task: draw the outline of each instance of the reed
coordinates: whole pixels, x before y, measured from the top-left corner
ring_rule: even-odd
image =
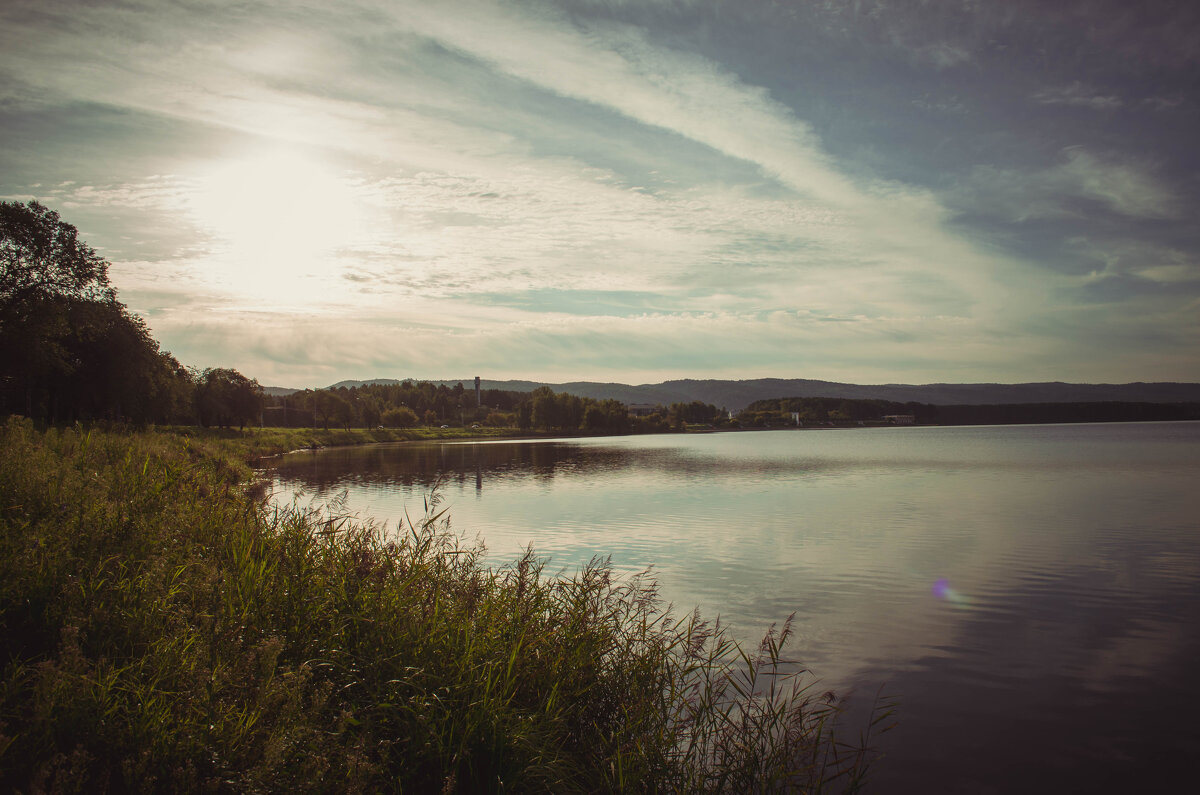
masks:
[[[422,514],[390,530],[333,508],[272,507],[246,496],[246,467],[221,444],[169,433],[34,429],[27,421],[9,420],[0,436],[0,788],[11,791],[740,792],[858,790],[869,767],[868,735],[844,745],[837,730],[842,707],[834,697],[819,694],[781,657],[790,622],[748,652],[733,642],[723,627],[665,609],[651,576],[617,580],[606,560],[596,559],[570,577],[550,573],[532,551],[505,566],[487,566],[483,548],[454,533],[434,494]]]

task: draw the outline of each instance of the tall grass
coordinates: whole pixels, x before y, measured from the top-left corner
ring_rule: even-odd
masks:
[[[268,507],[244,495],[245,469],[202,441],[168,434],[35,429],[11,419],[0,433],[0,787],[16,791],[736,792],[857,790],[869,766],[866,736],[844,745],[835,733],[841,708],[835,699],[813,693],[780,659],[789,624],[749,652],[694,614],[676,618],[663,607],[650,577],[615,580],[607,561],[595,560],[571,577],[549,576],[532,552],[502,567],[486,567],[480,547],[463,544],[433,498],[423,514],[389,531],[338,512]]]

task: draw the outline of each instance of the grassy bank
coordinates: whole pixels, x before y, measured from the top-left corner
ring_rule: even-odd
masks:
[[[156,432],[193,439],[211,453],[248,461],[302,449],[406,441],[449,441],[552,438],[597,436],[605,434],[580,431],[574,432],[523,430],[513,427],[485,427],[471,428],[459,426],[445,428],[426,426],[403,429],[338,429],[265,427],[227,428],[204,428],[197,426],[160,426]]]
[[[306,448],[358,445],[385,442],[457,440],[477,439],[482,440],[508,438],[520,435],[516,428],[492,427],[469,428],[461,427],[444,428],[423,426],[405,429],[337,429],[268,427],[264,428],[250,427],[239,429],[202,428],[197,426],[159,427],[158,432],[192,439],[204,445],[206,449],[229,457],[254,459]]]
[[[268,439],[66,430],[35,431],[27,421],[10,420],[0,431],[0,786],[7,791],[384,791],[407,792],[548,791],[734,792],[857,788],[867,767],[861,744],[843,745],[832,734],[839,712],[836,702],[808,696],[801,679],[774,675],[786,627],[755,650],[741,651],[717,628],[664,612],[650,580],[615,581],[606,562],[596,561],[570,578],[548,577],[532,555],[492,569],[447,528],[434,500],[426,514],[385,539],[372,524],[345,517],[270,509],[244,496],[245,458],[263,452]]]

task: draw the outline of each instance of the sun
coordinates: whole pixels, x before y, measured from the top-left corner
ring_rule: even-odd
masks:
[[[337,255],[365,232],[364,210],[352,183],[320,158],[301,152],[285,149],[219,162],[199,178],[190,202],[194,217],[214,240],[214,257],[232,283],[227,286],[243,295],[261,297],[265,293],[276,296],[297,295],[299,284],[324,281],[339,272]]]

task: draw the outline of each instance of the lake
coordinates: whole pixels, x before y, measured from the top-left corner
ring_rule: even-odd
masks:
[[[573,571],[595,555],[610,556],[617,571],[634,572],[653,566],[665,596],[679,608],[719,616],[749,642],[794,611],[797,638],[788,650],[828,688],[853,694],[857,711],[880,689],[899,699],[898,727],[880,739],[872,792],[1128,792],[1165,788],[1175,774],[1188,781],[1200,743],[1200,422],[977,427],[925,427],[753,432],[471,443],[408,443],[304,452],[282,457],[268,471],[278,501],[328,499],[345,491],[348,508],[395,526],[407,511],[415,517],[436,482],[457,531],[485,541],[492,566],[514,559],[529,543],[558,570]]]

